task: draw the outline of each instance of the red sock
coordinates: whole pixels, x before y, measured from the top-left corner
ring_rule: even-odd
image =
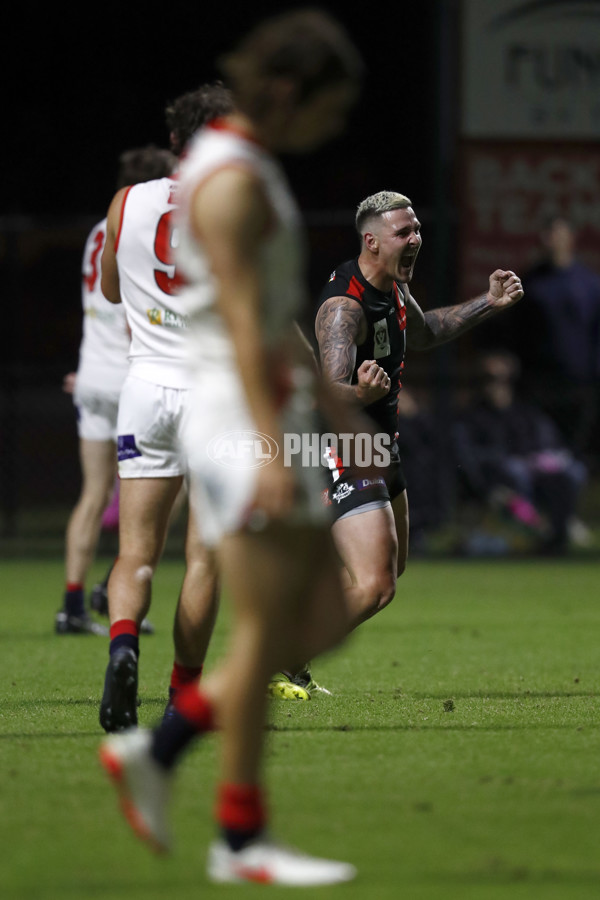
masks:
[[[110,627],[110,635],[109,654],[112,655],[122,648],[126,647],[130,649],[139,657],[139,630],[137,624],[134,620],[122,619],[113,623]]]
[[[111,640],[122,635],[130,635],[134,637],[139,637],[139,629],[137,624],[134,620],[122,619],[113,623],[110,627],[110,636]]]
[[[200,692],[196,682],[192,682],[178,690],[174,702],[174,707],[188,722],[197,732],[207,732],[215,729],[215,718],[212,702]]]
[[[219,786],[216,805],[216,817],[219,824],[225,831],[246,834],[256,833],[262,830],[267,818],[262,789],[256,785],[243,785],[225,783]]]
[[[77,582],[66,582],[66,592],[70,593],[78,591],[83,591],[84,587],[83,583]]]
[[[174,662],[172,672],[170,684],[170,691],[173,695],[186,685],[197,680],[201,675],[203,667],[190,667]]]

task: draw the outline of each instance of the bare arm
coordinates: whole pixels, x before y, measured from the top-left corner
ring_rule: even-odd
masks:
[[[520,279],[511,271],[497,270],[490,276],[488,293],[464,303],[423,312],[412,296],[408,295],[406,303],[407,315],[407,344],[410,349],[423,350],[437,346],[457,337],[501,311],[510,307],[524,296]]]
[[[319,369],[314,350],[299,324],[295,321],[293,332],[295,338],[292,350],[294,351],[294,358],[296,358],[302,363],[309,366],[312,371],[316,373]]]
[[[391,383],[385,371],[372,360],[364,361],[358,371],[358,384],[351,384],[356,362],[357,346],[365,340],[367,325],[363,310],[358,302],[346,297],[335,297],[329,299],[323,304],[318,313],[315,327],[323,376],[332,386],[335,394],[345,401],[368,405],[388,393]]]
[[[115,193],[107,214],[107,234],[101,262],[101,290],[106,299],[115,304],[121,303],[120,286],[115,246],[120,224],[123,202],[128,189],[124,188]]]
[[[248,406],[256,429],[272,438],[279,446],[283,445],[269,371],[269,361],[264,340],[262,304],[263,278],[260,252],[270,215],[269,207],[260,186],[252,173],[239,169],[223,169],[204,182],[193,199],[191,210],[191,224],[208,257],[217,285],[217,305],[234,348],[236,361]],[[254,507],[275,518],[285,515],[293,503],[295,484],[292,470],[283,466],[282,453],[271,464],[258,470]]]

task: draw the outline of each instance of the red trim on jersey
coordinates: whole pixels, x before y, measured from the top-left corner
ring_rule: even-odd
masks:
[[[116,235],[114,245],[114,252],[116,253],[118,249],[122,228],[124,215],[125,204],[129,193],[133,185],[130,185],[125,191],[122,202],[119,220],[119,224]]]
[[[103,251],[106,234],[104,229],[99,229],[96,233],[93,242],[93,250],[90,259],[90,266],[91,270],[89,274],[83,276],[83,280],[86,287],[89,292],[93,292],[99,273],[99,263],[98,256]]]
[[[256,136],[242,126],[231,122],[226,117],[218,117],[207,124],[207,128],[217,131],[228,132],[236,135],[254,144],[262,147],[263,146]]]
[[[324,457],[328,460],[328,466],[333,475],[335,481],[339,480],[345,469],[342,458],[338,455],[337,446],[331,445],[325,449]]]
[[[403,331],[406,329],[406,308],[404,296],[396,282],[394,282],[394,290],[396,301],[396,314],[400,330]]]
[[[346,293],[350,296],[356,299],[360,302],[364,301],[363,300],[363,295],[365,290],[365,286],[361,284],[355,276],[351,277]]]

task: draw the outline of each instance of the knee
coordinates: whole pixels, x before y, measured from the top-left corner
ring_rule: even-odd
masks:
[[[396,591],[396,579],[392,572],[380,574],[368,580],[364,587],[365,605],[365,617],[367,618],[375,614],[386,607],[394,598]]]
[[[199,548],[188,549],[186,555],[186,570],[190,578],[192,578],[207,582],[212,581],[216,581],[218,571],[216,557],[214,553],[205,548],[197,549]]]
[[[113,494],[113,486],[106,489],[94,486],[85,485],[79,499],[78,506],[87,519],[99,519],[111,502]]]

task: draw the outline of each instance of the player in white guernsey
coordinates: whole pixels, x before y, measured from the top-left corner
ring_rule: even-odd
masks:
[[[137,723],[137,678],[140,626],[150,606],[152,577],[163,549],[173,506],[187,475],[187,464],[180,446],[180,428],[191,385],[185,352],[187,326],[178,294],[178,279],[173,261],[174,230],[173,223],[178,186],[176,175],[119,190],[113,199],[107,216],[107,238],[102,259],[102,290],[112,303],[123,304],[131,332],[128,373],[120,393],[118,419],[118,466],[120,481],[119,553],[107,584],[111,642],[99,720],[106,731],[113,732]],[[186,570],[174,621],[175,659],[171,680],[171,692],[200,674],[216,613],[216,570],[212,553],[206,550],[199,536],[194,517],[189,516],[186,543]],[[231,110],[231,97],[221,84],[204,86],[177,99],[167,111],[172,150],[178,157],[195,131],[210,118]]]
[[[85,245],[82,266],[83,331],[77,371],[74,378],[73,397],[77,412],[82,485],[78,501],[70,516],[66,532],[65,563],[65,590],[62,609],[56,614],[55,627],[58,634],[108,634],[108,629],[94,622],[85,608],[84,593],[86,576],[93,561],[101,528],[102,515],[112,498],[117,470],[116,448],[118,399],[128,369],[129,333],[124,309],[108,303],[101,290],[101,259],[106,237],[106,218],[91,229]],[[117,187],[159,177],[172,171],[176,159],[169,151],[149,146],[125,151],[119,158]]]
[[[283,447],[284,432],[316,428],[311,416],[310,369],[294,362],[303,351],[293,324],[302,304],[305,276],[297,212],[274,152],[308,152],[341,130],[355,96],[362,68],[358,54],[340,26],[326,14],[304,10],[268,20],[248,35],[223,63],[236,99],[236,112],[202,131],[181,168],[180,262],[186,279],[185,300],[190,318],[194,389],[185,430],[194,492],[206,538],[214,545],[233,610],[229,650],[220,666],[176,697],[173,714],[152,731],[114,736],[100,751],[105,767],[117,779],[136,831],[156,847],[168,844],[165,807],[170,771],[191,739],[219,727],[222,747],[216,815],[221,837],[209,848],[208,877],[219,882],[257,881],[299,885],[316,885],[349,880],[355,875],[352,865],[308,857],[267,838],[262,769],[268,681],[273,672],[337,644],[348,625],[328,523],[312,501],[321,496],[314,474],[286,466],[281,452],[264,466],[225,468],[211,440],[231,437],[231,432],[266,436],[271,446]]]

